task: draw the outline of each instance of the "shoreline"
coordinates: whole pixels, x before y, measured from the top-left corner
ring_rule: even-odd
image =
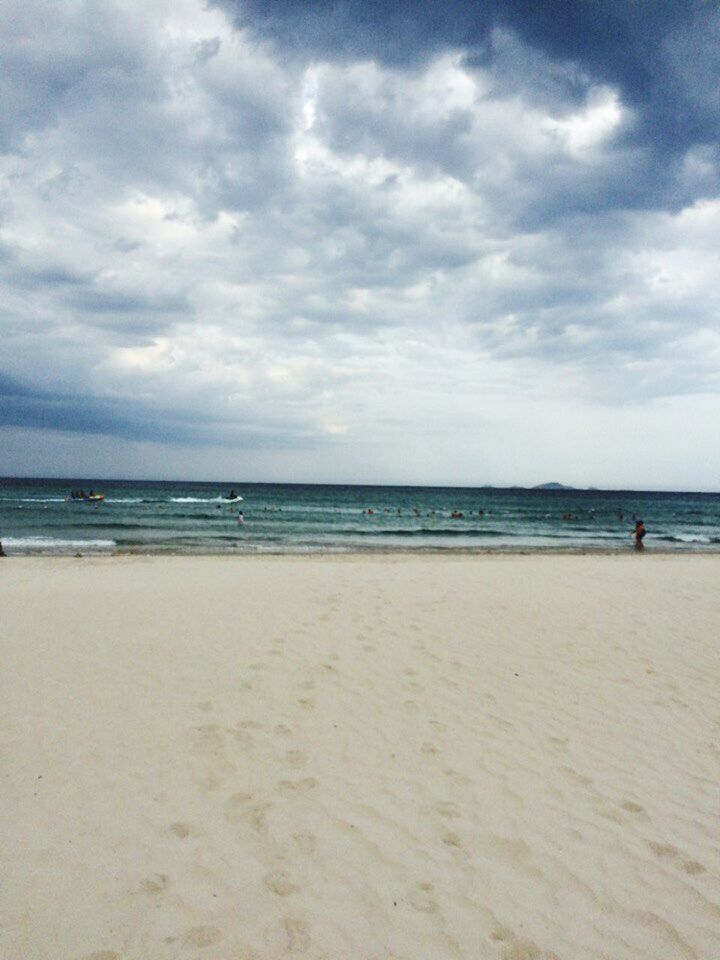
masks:
[[[161,558],[173,558],[258,559],[275,557],[293,559],[354,557],[359,558],[408,557],[490,557],[494,556],[557,557],[575,556],[608,557],[720,557],[720,545],[692,545],[672,547],[646,547],[640,552],[632,546],[611,548],[579,546],[549,547],[508,546],[496,547],[407,547],[319,548],[282,549],[278,548],[228,548],[222,551],[198,549],[194,550],[127,548],[100,550],[80,549],[75,553],[36,550],[21,552],[5,547],[5,559],[106,559],[134,557]]]

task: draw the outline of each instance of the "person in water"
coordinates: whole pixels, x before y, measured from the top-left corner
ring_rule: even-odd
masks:
[[[634,532],[633,534],[635,538],[635,550],[644,550],[644,545],[643,541],[647,531],[642,520],[638,519],[636,522]]]
[[[237,521],[238,525],[240,526],[244,525],[244,518],[243,511],[239,511]]]

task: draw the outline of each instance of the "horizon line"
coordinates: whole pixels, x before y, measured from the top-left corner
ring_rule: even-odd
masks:
[[[213,480],[129,478],[96,476],[92,478],[93,482],[109,483],[192,484],[271,486],[301,486],[370,488],[375,487],[402,489],[444,489],[455,490],[536,491],[540,493],[632,493],[659,494],[689,494],[715,496],[720,496],[720,490],[693,490],[617,487],[579,487],[563,484],[558,487],[549,487],[545,484],[524,485],[520,484],[449,484],[427,483],[338,482],[328,481],[289,481]],[[28,481],[76,482],[83,478],[87,484],[89,477],[80,478],[76,476],[50,477],[38,476],[2,475],[0,481]]]

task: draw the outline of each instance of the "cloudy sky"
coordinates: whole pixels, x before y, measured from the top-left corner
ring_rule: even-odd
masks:
[[[0,474],[351,482],[532,484],[552,480],[581,485],[719,490],[720,475],[720,7],[714,2],[635,0],[423,0],[0,0]]]

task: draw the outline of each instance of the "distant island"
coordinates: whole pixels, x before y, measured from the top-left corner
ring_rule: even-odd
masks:
[[[566,485],[558,482],[549,482],[528,488],[534,490],[552,490],[575,491],[580,491],[585,490],[589,492],[598,490],[597,487],[578,488],[570,485]]]
[[[549,482],[543,484],[537,485],[531,488],[537,490],[576,490],[577,488],[570,486],[568,486],[558,482]]]

